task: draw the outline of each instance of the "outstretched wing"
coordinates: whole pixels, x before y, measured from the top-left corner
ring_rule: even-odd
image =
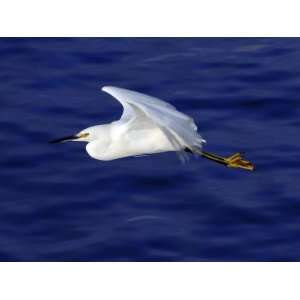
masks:
[[[159,99],[154,97],[133,91],[116,87],[106,86],[102,88],[102,90],[117,99],[123,105],[123,113],[120,119],[129,122],[140,116],[144,115],[161,129],[169,140],[178,151],[180,151],[188,147],[192,152],[194,148],[201,149],[202,143],[205,142],[197,131],[197,127],[195,124],[193,119],[177,110],[174,106]]]

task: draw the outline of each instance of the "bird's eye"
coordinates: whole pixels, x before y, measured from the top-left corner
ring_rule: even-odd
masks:
[[[84,138],[89,136],[89,133],[82,133],[81,135],[80,133],[80,138]]]

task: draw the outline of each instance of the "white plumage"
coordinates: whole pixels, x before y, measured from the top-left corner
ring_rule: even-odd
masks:
[[[103,153],[103,148],[99,144],[103,145],[103,129],[96,126],[82,131],[81,133],[100,130],[98,131],[99,138],[102,142],[97,141],[93,141],[87,145],[87,151],[94,158],[106,160],[129,156],[169,151],[181,151],[188,147],[191,151],[194,148],[201,149],[201,145],[204,141],[197,131],[197,127],[192,118],[178,111],[175,107],[168,103],[157,98],[133,91],[116,87],[107,86],[102,88],[103,91],[111,95],[119,101],[123,107],[123,113],[120,120],[112,123],[105,129],[111,132],[106,138],[107,149]],[[101,147],[101,152],[97,151],[97,145]]]

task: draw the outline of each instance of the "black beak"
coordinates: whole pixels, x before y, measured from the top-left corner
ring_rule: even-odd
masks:
[[[49,141],[49,143],[59,143],[66,142],[72,140],[78,139],[79,137],[75,135],[71,136],[69,136],[53,140]]]

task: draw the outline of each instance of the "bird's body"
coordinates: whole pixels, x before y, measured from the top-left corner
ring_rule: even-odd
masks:
[[[53,141],[53,142],[74,141],[82,141],[87,142],[86,149],[89,155],[93,158],[98,160],[107,161],[126,157],[172,151],[176,151],[181,159],[185,160],[187,155],[186,151],[194,153],[205,157],[227,166],[253,170],[253,165],[241,158],[240,154],[236,154],[228,158],[224,158],[202,151],[202,146],[205,141],[197,131],[197,127],[193,119],[185,114],[180,112],[172,105],[157,98],[133,91],[115,87],[103,87],[102,90],[117,99],[123,105],[123,113],[120,120],[108,124],[92,126],[83,130],[75,135]]]
[[[106,125],[99,125],[99,134],[104,129],[106,134],[101,135],[101,139],[92,141],[85,146],[88,153],[92,158],[105,161],[117,159],[130,156],[137,156],[146,154],[150,154],[169,151],[175,151],[175,149],[159,128],[148,128],[132,130],[128,130],[127,125],[119,121]]]
[[[105,87],[101,89],[116,98],[123,106],[123,113],[120,119],[109,124],[100,125],[89,127],[78,134],[81,135],[86,133],[90,134],[86,137],[87,144],[86,149],[89,155],[95,159],[102,160],[111,160],[131,156],[136,156],[171,151],[175,151],[179,152],[187,148],[197,147],[200,151],[203,140],[197,132],[197,128],[193,120],[188,116],[176,110],[176,108],[170,104],[159,99],[140,93],[115,87]]]

